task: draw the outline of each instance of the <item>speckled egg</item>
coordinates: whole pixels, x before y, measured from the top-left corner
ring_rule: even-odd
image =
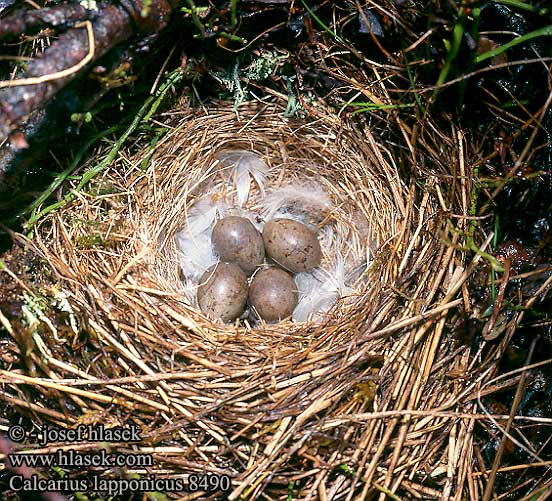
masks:
[[[310,271],[320,264],[322,254],[320,245],[316,234],[303,224],[291,219],[281,218],[268,221],[264,227],[262,236],[264,243],[267,256],[284,268],[294,273]]]
[[[247,274],[251,274],[259,265],[263,263],[265,255],[265,250],[262,237],[253,224],[246,218],[235,216],[228,216],[218,221],[214,226],[211,239],[214,252],[225,262],[235,263],[243,269]]]
[[[261,318],[268,322],[275,322],[289,317],[292,313],[298,302],[298,294],[295,282],[291,275],[279,268],[271,267],[260,271],[253,278],[249,291],[249,303]]]
[[[231,263],[219,263],[209,268],[203,275],[200,280],[197,292],[197,298],[199,306],[202,312],[212,319],[219,319],[225,322],[231,322],[243,313],[247,299],[248,293],[247,278],[244,272],[238,265]]]

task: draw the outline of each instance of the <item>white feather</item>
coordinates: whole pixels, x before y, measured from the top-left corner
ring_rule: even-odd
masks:
[[[188,300],[190,305],[196,307],[198,306],[197,298],[197,294],[198,282],[194,280],[188,279],[183,279],[183,291]]]
[[[186,233],[192,236],[198,235],[204,232],[208,229],[211,228],[215,221],[217,214],[220,210],[220,207],[216,204],[204,198],[197,201],[190,209],[187,216],[185,229]]]
[[[293,312],[292,318],[296,322],[304,322],[310,319],[317,313],[331,305],[336,299],[334,293],[324,290],[322,282],[312,273],[300,273],[295,276],[295,280],[300,294],[300,298],[298,303]]]
[[[251,185],[251,177],[256,182],[263,198],[265,194],[264,185],[266,179],[269,175],[269,168],[260,156],[252,152],[241,150],[223,152],[217,155],[222,167],[229,170],[229,174],[228,179],[233,183],[236,190],[238,206],[243,206],[247,200],[249,196]]]
[[[350,289],[346,283],[345,263],[343,257],[338,254],[331,270],[320,268],[308,273],[300,273],[295,276],[295,281],[299,291],[300,297],[298,304],[293,313],[293,320],[297,322],[304,322],[310,319],[316,320],[320,320],[323,314],[328,312],[339,298],[349,293]]]
[[[235,173],[235,184],[237,196],[238,204],[241,208],[248,198],[250,189],[250,178],[249,171],[238,163]]]
[[[293,219],[306,224],[315,225],[319,224],[326,216],[332,207],[332,203],[327,192],[320,184],[313,181],[299,182],[278,188],[266,196],[263,201],[263,217],[267,220],[277,217],[285,217]]]
[[[239,207],[232,207],[227,209],[224,213],[224,217],[231,216],[236,216],[245,218],[249,220],[255,227],[261,233],[264,226],[264,222],[257,212],[249,210]]]
[[[176,240],[179,251],[179,261],[184,277],[186,291],[193,286],[188,282],[197,282],[203,273],[211,266],[217,262],[217,258],[212,250],[211,239],[211,233],[218,215],[222,215],[227,208],[224,202],[213,202],[208,198],[204,198],[199,200],[189,209],[185,224],[182,230],[176,234]]]
[[[211,266],[216,263],[217,259],[212,250],[211,243],[211,237],[209,233],[204,233],[191,237],[181,233],[177,236],[177,240],[180,252],[180,265],[183,273],[186,279],[191,279],[196,280]]]

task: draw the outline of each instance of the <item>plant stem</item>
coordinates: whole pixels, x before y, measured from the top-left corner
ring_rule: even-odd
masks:
[[[180,70],[175,70],[167,77],[165,81],[157,90],[155,94],[148,97],[136,114],[130,125],[120,138],[116,142],[104,159],[100,163],[88,170],[81,176],[78,184],[75,189],[77,191],[81,190],[86,184],[109,165],[116,157],[121,148],[129,136],[137,129],[140,124],[148,121],[158,108],[170,88],[183,77]],[[75,198],[74,194],[71,192],[66,194],[63,200],[57,202],[45,208],[38,213],[34,212],[25,225],[27,232],[42,217],[52,211],[63,206]],[[69,168],[60,175],[65,179],[69,174]]]
[[[515,38],[509,42],[484,53],[476,57],[475,62],[479,63],[488,59],[499,55],[511,48],[518,45],[538,37],[545,36],[552,36],[552,25],[550,25],[545,27]]]

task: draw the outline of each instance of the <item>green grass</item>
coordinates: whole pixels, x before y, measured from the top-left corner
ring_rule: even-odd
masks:
[[[480,8],[475,8],[471,9],[470,17],[466,14],[466,10],[461,6],[458,11],[458,17],[453,29],[451,40],[443,40],[447,53],[436,83],[436,88],[431,98],[430,102],[434,104],[440,91],[440,87],[445,84],[457,60],[464,39],[465,31],[471,22],[471,27],[470,34],[473,39],[477,39],[479,35],[479,30]],[[463,98],[465,87],[461,84],[459,95],[459,104],[463,104]],[[473,61],[469,61],[468,67],[474,64]]]
[[[526,34],[515,38],[509,42],[506,43],[492,50],[486,52],[480,55],[475,58],[475,62],[479,63],[499,55],[505,52],[509,49],[533,39],[545,36],[552,36],[552,25],[550,25],[545,27]]]
[[[410,86],[413,92],[415,100],[417,104],[419,110],[422,115],[424,114],[424,107],[416,86],[413,73],[412,73],[408,59],[407,53],[403,49],[403,55],[405,62],[405,67],[408,79],[409,79]]]
[[[120,127],[116,126],[105,130],[91,138],[78,152],[75,156],[73,160],[67,168],[56,176],[54,180],[42,194],[29,206],[19,213],[19,216],[24,216],[27,214],[31,213],[31,220],[40,212],[39,209],[42,205],[59,187],[63,182],[74,177],[72,174],[82,159],[87,150],[98,140],[107,136],[117,131]]]
[[[304,0],[301,0],[301,2],[311,17],[328,33],[338,42],[346,47],[347,42],[328,26],[319,18]]]
[[[178,69],[169,74],[163,83],[157,90],[155,94],[148,97],[135,115],[130,125],[115,143],[103,160],[89,169],[80,176],[75,191],[82,191],[88,183],[114,161],[128,137],[142,125],[148,122],[159,107],[170,88],[182,78],[182,74]],[[69,167],[62,172],[39,198],[22,213],[32,213],[25,225],[25,229],[30,232],[35,224],[43,217],[52,211],[60,208],[75,198],[74,193],[67,193],[63,199],[42,209],[39,208],[73,171],[91,143],[88,143],[77,155]],[[105,131],[104,136],[114,131],[110,130]],[[94,142],[98,137],[90,141]]]
[[[453,64],[459,52],[465,31],[466,17],[462,8],[460,8],[458,14],[458,19],[453,29],[451,42],[444,40],[443,42],[445,45],[447,52],[444,64],[437,79],[436,86],[439,87],[445,83],[450,72]]]
[[[359,107],[352,112],[353,115],[366,112],[392,109],[407,108],[415,107],[415,103],[399,104],[379,104],[367,101],[368,102],[355,102],[345,103],[343,104],[349,107]]]
[[[528,12],[532,12],[537,14],[541,16],[545,16],[550,13],[550,9],[545,8],[535,7],[520,0],[494,0],[496,3],[510,7]]]
[[[488,261],[493,271],[503,273],[504,269],[497,259],[489,253],[482,251],[476,244],[474,239],[475,231],[479,224],[476,219],[472,219],[471,218],[466,241],[466,248],[479,255]],[[471,194],[470,209],[469,214],[473,217],[477,216],[477,202],[479,195],[480,184],[478,178],[479,173],[477,168],[475,168],[473,174],[473,186]]]
[[[498,243],[498,237],[500,229],[499,220],[498,214],[495,214],[493,243],[492,244],[493,251],[496,250]],[[496,298],[497,293],[496,288],[496,270],[493,268],[491,268],[491,296],[493,305],[494,305]]]

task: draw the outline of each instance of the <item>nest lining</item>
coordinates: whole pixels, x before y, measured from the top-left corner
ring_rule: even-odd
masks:
[[[441,343],[447,311],[459,304],[454,296],[465,279],[462,251],[443,242],[448,223],[442,218],[435,187],[439,182],[452,207],[461,196],[460,188],[428,174],[423,184],[405,187],[390,156],[368,131],[360,131],[334,117],[310,122],[285,121],[278,106],[261,109],[252,106],[240,108],[240,121],[228,108],[213,109],[206,115],[190,110],[166,122],[172,129],[157,146],[146,171],[140,169],[143,152],[124,156],[94,181],[95,194],[81,195],[70,207],[45,219],[37,230],[37,247],[58,275],[64,293],[86,330],[51,348],[50,361],[69,360],[63,367],[57,363],[54,373],[111,381],[133,376],[132,382],[105,384],[75,399],[68,384],[66,398],[91,419],[103,412],[104,396],[111,396],[110,412],[141,423],[146,443],[154,447],[177,442],[180,449],[156,455],[157,465],[176,471],[225,471],[235,478],[231,499],[262,495],[286,498],[289,481],[297,479],[302,498],[315,500],[322,489],[328,499],[350,499],[374,489],[372,482],[436,498],[439,491],[423,485],[425,476],[446,464],[442,450],[452,426],[449,419],[431,415],[432,410],[457,408],[444,360],[462,367],[468,359],[456,360],[453,344]],[[312,175],[322,176],[339,214],[363,214],[370,232],[362,246],[374,254],[364,277],[366,285],[349,305],[339,304],[322,324],[285,322],[256,329],[213,323],[193,307],[183,291],[174,236],[185,224],[187,210],[204,191],[207,169],[218,152],[230,149],[252,150],[270,162],[271,172],[304,176],[305,165]],[[461,495],[467,465],[460,456],[455,459],[459,477],[438,480]],[[404,409],[427,410],[426,418],[412,417],[397,426]],[[469,447],[468,424],[460,423],[461,447]],[[333,470],[342,463],[350,466],[355,475]]]
[[[383,252],[382,242],[388,245],[399,233],[403,207],[394,207],[393,190],[405,197],[405,189],[396,175],[383,176],[373,159],[368,159],[350,143],[342,141],[343,148],[335,149],[336,131],[319,129],[294,130],[282,120],[272,128],[245,127],[230,136],[224,133],[224,121],[220,119],[213,134],[209,133],[206,147],[196,149],[182,146],[183,136],[187,145],[197,144],[200,139],[197,135],[206,133],[200,123],[193,125],[200,130],[178,130],[178,139],[171,134],[158,146],[142,182],[136,185],[136,199],[141,206],[138,218],[131,222],[141,239],[141,246],[133,254],[147,255],[151,266],[145,277],[160,285],[165,292],[175,295],[175,300],[186,304],[196,310],[195,291],[199,278],[213,262],[209,261],[192,272],[192,286],[185,287],[179,263],[178,237],[187,233],[190,213],[201,203],[225,205],[222,214],[245,214],[255,222],[268,215],[268,219],[278,214],[278,207],[270,207],[271,199],[286,190],[306,191],[311,185],[314,191],[329,193],[332,206],[328,207],[307,207],[311,225],[319,225],[325,257],[318,275],[329,275],[329,281],[343,283],[335,275],[343,261],[348,275],[372,262],[372,248]],[[253,181],[247,202],[241,208],[237,202],[235,181],[225,162],[221,162],[221,155],[241,151],[255,154],[270,164],[270,177],[263,187]],[[347,288],[347,309],[343,300],[326,320],[337,323],[342,314],[350,315],[366,309],[362,299],[366,289],[377,276],[371,276],[369,267],[364,274],[357,273],[356,284]],[[309,287],[313,276],[297,276],[298,285]],[[210,322],[195,311],[190,313],[204,327]],[[298,327],[286,321],[279,326],[287,332]],[[394,186],[389,186],[388,179],[394,179]],[[225,117],[231,124],[235,117]],[[308,199],[302,203],[314,205]]]
[[[260,156],[237,149],[217,153],[215,162],[206,175],[202,175],[204,185],[188,191],[195,194],[186,198],[184,208],[177,202],[173,210],[175,217],[170,220],[184,227],[175,233],[173,226],[160,229],[169,236],[176,235],[177,253],[181,257],[180,266],[184,279],[176,280],[174,271],[167,273],[171,291],[181,291],[186,281],[185,292],[190,305],[196,307],[195,294],[200,276],[218,260],[211,249],[210,234],[218,216],[237,215],[246,217],[261,231],[266,221],[278,217],[286,217],[302,222],[318,233],[324,256],[319,268],[312,272],[298,273],[295,278],[300,295],[300,302],[293,315],[294,321],[306,321],[311,308],[316,315],[325,312],[326,308],[319,312],[316,306],[329,300],[319,289],[325,289],[333,296],[329,306],[346,290],[348,298],[361,295],[366,286],[362,271],[371,263],[370,247],[379,235],[371,236],[370,224],[374,222],[374,203],[361,204],[374,197],[386,198],[384,190],[375,191],[364,183],[358,183],[354,190],[346,176],[341,180],[331,182],[323,176],[332,166],[312,165],[307,151],[293,151],[293,155],[305,155],[302,159],[293,160],[286,154],[287,159],[274,166],[271,171],[265,169],[266,179],[256,182],[246,198],[243,179],[238,182],[240,164],[221,166],[220,158],[231,154],[253,156],[262,163]],[[209,164],[214,159],[201,157],[179,165],[184,172],[171,176],[171,182],[188,185],[188,173]],[[158,249],[168,264],[175,261],[174,250],[173,246]],[[358,164],[358,158],[339,159],[341,165],[350,173]],[[269,150],[271,138],[264,138],[265,143],[257,145],[258,149]],[[189,190],[178,187],[173,191],[182,192]],[[364,199],[357,194],[367,192]],[[339,312],[333,312],[334,317],[342,312],[340,307]],[[370,214],[370,223],[364,213]],[[251,142],[261,139],[252,137]],[[212,148],[216,153],[216,143]]]

